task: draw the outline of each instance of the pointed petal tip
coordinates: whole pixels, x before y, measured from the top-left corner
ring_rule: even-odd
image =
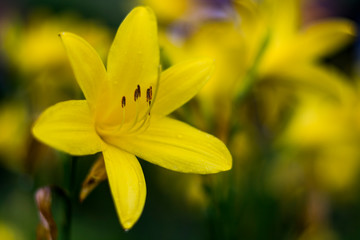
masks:
[[[357,34],[357,30],[356,26],[353,22],[349,22],[348,25],[348,34],[354,36],[354,38]]]
[[[132,228],[137,221],[137,218],[136,220],[132,219],[127,219],[129,220],[125,220],[121,221],[121,224],[124,230],[127,232]]]
[[[131,11],[129,15],[131,14],[132,15],[137,15],[142,16],[147,15],[151,18],[155,19],[156,18],[155,15],[154,11],[149,7],[147,6],[140,6],[136,7]]]
[[[134,8],[133,9],[131,12],[143,13],[147,13],[154,14],[153,9],[148,6],[138,6]]]
[[[82,189],[79,196],[79,202],[82,203],[83,203],[83,202],[87,196],[88,195],[88,191],[83,189]]]
[[[336,29],[344,34],[346,34],[355,37],[357,34],[357,29],[355,23],[350,20],[344,19],[335,19],[333,20],[328,20],[327,22],[330,24],[332,24],[333,29]]]
[[[77,39],[81,38],[75,34],[68,32],[61,32],[59,33],[58,34],[58,35],[60,38],[65,47],[66,50],[67,48],[67,47],[69,39],[73,38]]]
[[[137,222],[141,215],[145,204],[146,194],[146,184],[140,163],[134,155],[121,150],[108,144],[103,144],[103,154],[105,163],[106,171],[108,178],[112,195],[120,224],[125,230],[129,230]]]
[[[31,128],[31,132],[33,136],[37,139],[38,139],[38,135],[37,137],[38,133],[38,129],[37,131],[38,127],[38,120],[36,120],[33,124]]]
[[[64,37],[71,36],[77,36],[75,34],[68,32],[59,32],[58,35],[60,38],[61,39],[63,40]]]
[[[223,168],[222,171],[228,171],[232,169],[232,158],[230,154],[230,158],[226,160],[228,161],[225,163]]]
[[[232,169],[232,162],[233,164],[232,156],[224,144],[223,156],[224,155],[223,161],[219,165],[218,171],[216,172],[219,172],[228,171]]]
[[[62,40],[65,38],[71,37],[80,38],[80,37],[73,33],[67,32],[59,32],[58,35]]]
[[[214,156],[217,160],[213,162],[215,164],[211,167],[205,168],[204,172],[200,172],[198,173],[205,174],[211,174],[218,173],[231,170],[232,168],[233,163],[233,159],[231,154],[224,142],[219,139],[215,137],[214,138],[217,143],[218,155],[217,153],[216,157]]]

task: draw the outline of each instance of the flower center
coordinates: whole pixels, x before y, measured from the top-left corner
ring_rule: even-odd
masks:
[[[151,110],[156,98],[157,92],[159,85],[161,69],[159,66],[159,71],[156,84],[154,88],[151,84],[146,90],[146,94],[145,99],[142,95],[142,87],[138,83],[134,90],[133,97],[128,94],[121,97],[121,102],[119,102],[119,108],[110,115],[115,119],[119,119],[118,120],[117,124],[110,127],[109,125],[105,127],[98,126],[97,131],[101,136],[120,134],[133,134],[139,131],[143,131],[147,129],[150,123],[151,114]]]

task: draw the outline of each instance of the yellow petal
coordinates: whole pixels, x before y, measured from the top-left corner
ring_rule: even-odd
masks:
[[[263,60],[261,72],[267,74],[278,69],[285,69],[284,64],[290,64],[297,65],[302,62],[313,61],[333,53],[338,50],[352,40],[355,34],[355,28],[352,22],[345,20],[327,20],[313,25],[297,35],[294,36],[293,40],[283,44],[278,48],[271,48]]]
[[[180,107],[185,103],[195,96],[209,79],[213,68],[213,60],[209,59],[199,59],[181,63],[174,66],[168,69],[161,74],[160,85],[152,111],[153,114],[167,115],[176,109]]]
[[[354,38],[355,32],[355,26],[351,21],[338,19],[334,20],[326,20],[314,24],[298,34],[293,36],[292,40],[282,44],[279,46],[270,48],[265,55],[259,70],[260,74],[265,75],[288,68],[284,65],[288,65],[292,68],[298,68],[296,66],[305,62],[313,62],[324,56],[329,56],[344,46]]]
[[[279,77],[286,83],[298,84],[303,87],[315,90],[317,90],[336,98],[344,103],[349,103],[353,101],[354,93],[352,87],[348,84],[349,80],[337,70],[329,67],[325,67],[321,65],[309,64],[300,64],[295,67],[285,66],[282,70],[277,73],[276,77]]]
[[[107,179],[107,177],[104,160],[102,155],[101,155],[92,166],[82,185],[79,198],[81,202],[93,191],[95,187],[96,187],[103,181]]]
[[[66,51],[74,72],[76,79],[89,103],[90,107],[93,107],[94,102],[96,101],[100,86],[106,78],[106,72],[105,68],[101,59],[94,49],[83,39],[75,34],[62,32],[64,33],[59,34],[62,40],[65,47]]]
[[[213,136],[196,129],[186,124],[179,121],[165,117],[158,119],[152,119],[151,125],[145,132],[132,135],[119,137],[115,136],[107,136],[105,140],[106,141],[140,157],[143,159],[171,170],[183,172],[206,174],[229,170],[232,165],[232,158],[226,146],[218,139]]]
[[[352,22],[348,20],[335,19],[333,20],[326,20],[315,24],[306,29],[305,31],[297,36],[293,45],[294,53],[295,57],[302,59],[313,59],[318,58],[329,55],[335,52],[347,44],[355,38],[355,26]]]
[[[94,127],[90,113],[89,106],[85,100],[73,100],[71,101],[61,102],[49,108],[42,113],[36,122],[32,130],[35,137],[41,141],[57,149],[73,155],[86,155],[95,153],[101,151],[100,139],[96,133]]]
[[[106,169],[112,194],[115,204],[120,221],[124,229],[129,229],[136,223],[142,212],[145,203],[146,193],[146,186],[145,181],[141,167],[135,156],[110,145],[104,145],[103,153],[105,162]]]
[[[296,32],[299,26],[300,21],[300,10],[301,8],[299,0],[271,0],[269,1],[265,1],[264,7],[267,14],[269,18],[270,16],[269,22],[271,33],[272,39],[270,40],[275,41],[275,45],[281,44],[286,41],[293,36]]]
[[[147,90],[151,85],[153,89],[158,77],[159,57],[159,51],[157,33],[157,25],[155,16],[151,9],[143,7],[138,7],[131,11],[122,23],[119,28],[109,52],[107,66],[108,78],[106,90],[104,91],[101,102],[103,102],[104,110],[98,117],[100,121],[105,122],[109,125],[117,125],[122,117],[115,117],[118,112],[122,107],[122,100],[125,96],[127,110],[126,117],[126,121],[132,120],[137,112],[136,108],[142,109],[148,106],[145,96]],[[142,92],[142,96],[137,103],[141,102],[141,106],[135,106],[134,93],[138,85]]]

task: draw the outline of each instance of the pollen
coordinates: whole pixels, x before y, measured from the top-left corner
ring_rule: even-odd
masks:
[[[122,98],[121,105],[123,109],[126,105],[126,99],[124,95]]]
[[[141,97],[141,92],[140,87],[138,84],[137,87],[134,92],[134,101],[136,102],[139,97]]]
[[[146,101],[151,103],[152,97],[152,86],[149,86],[151,87],[147,89],[147,92]]]
[[[138,96],[141,97],[141,92],[140,85],[137,85]]]

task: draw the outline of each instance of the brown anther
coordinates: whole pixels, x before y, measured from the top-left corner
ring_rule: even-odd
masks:
[[[139,90],[135,89],[134,96],[134,101],[136,101],[137,100],[139,96],[138,95],[138,91]]]
[[[139,85],[137,85],[138,96],[141,97],[141,90]]]
[[[126,105],[126,99],[124,95],[122,98],[122,102],[121,103],[123,109]]]
[[[149,100],[149,107],[151,104],[151,100]]]
[[[152,100],[152,86],[150,86],[149,91],[149,100]]]
[[[148,102],[150,99],[150,89],[147,89],[146,96],[146,101]]]

